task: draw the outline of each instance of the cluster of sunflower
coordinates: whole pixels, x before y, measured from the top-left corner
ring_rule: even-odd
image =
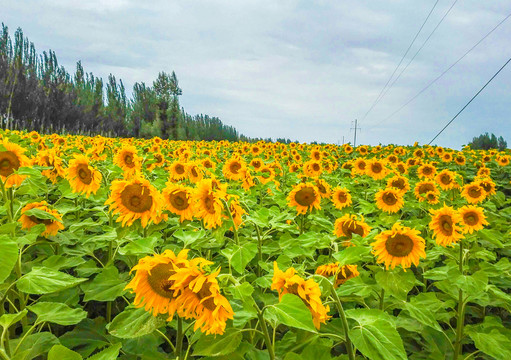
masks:
[[[150,311],[155,316],[162,314],[168,316],[167,320],[171,321],[176,313],[182,318],[195,320],[194,330],[198,329],[207,334],[223,334],[226,326],[226,321],[233,318],[234,313],[227,299],[221,294],[217,279],[220,269],[210,273],[205,269],[214,263],[202,258],[188,259],[188,250],[181,250],[176,256],[172,250],[167,250],[162,253],[144,257],[130,270],[135,272],[135,276],[126,287],[136,293],[134,303],[136,307],[144,307],[146,311]]]

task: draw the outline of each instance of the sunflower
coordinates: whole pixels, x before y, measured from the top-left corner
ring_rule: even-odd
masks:
[[[254,178],[251,174],[250,170],[246,169],[244,173],[242,182],[242,186],[245,190],[249,190],[251,187],[255,186]]]
[[[196,217],[201,218],[204,222],[205,227],[209,229],[222,225],[222,212],[224,207],[222,201],[226,196],[226,194],[220,186],[216,179],[204,179],[197,184],[197,188],[192,197],[193,207]]]
[[[362,214],[358,220],[358,216],[353,214],[345,214],[343,217],[339,218],[335,221],[334,230],[334,234],[339,238],[344,237],[351,240],[353,233],[363,237],[367,236],[371,229],[365,222]]]
[[[310,311],[312,315],[314,325],[319,330],[321,323],[325,323],[330,317],[328,313],[330,309],[328,305],[325,307],[320,300],[321,292],[318,284],[312,279],[305,280],[295,273],[295,269],[291,267],[284,272],[278,268],[277,262],[274,262],[274,276],[273,274],[271,289],[277,291],[279,295],[279,300],[281,300],[283,295],[288,294],[292,294],[296,295],[300,298]]]
[[[439,203],[439,194],[433,191],[429,191],[425,193],[424,197],[427,201],[428,203],[433,205]]]
[[[491,173],[491,170],[485,166],[481,166],[483,167],[480,167],[477,173],[477,176],[480,177],[490,177]]]
[[[122,226],[131,226],[135,220],[140,219],[143,227],[145,227],[151,222],[156,222],[160,215],[161,211],[161,206],[163,202],[160,194],[148,181],[139,176],[135,176],[130,180],[114,180],[111,185],[111,194],[105,204],[110,206],[110,210],[115,214],[120,214],[116,222],[122,222]]]
[[[357,265],[348,265],[340,266],[338,261],[337,263],[332,263],[325,265],[319,266],[316,270],[316,274],[328,277],[336,275],[334,284],[334,288],[336,288],[343,284],[348,280],[355,277],[359,276],[359,273],[357,269]]]
[[[479,179],[479,185],[483,188],[486,193],[486,196],[495,195],[496,193],[496,184],[489,177],[486,177]]]
[[[454,159],[457,165],[458,165],[462,166],[466,164],[466,157],[461,154],[457,154]]]
[[[150,311],[155,316],[162,314],[168,314],[171,321],[176,309],[176,293],[172,288],[174,281],[169,279],[175,273],[177,269],[189,266],[189,262],[187,259],[188,250],[186,249],[179,252],[177,256],[170,250],[166,250],[163,254],[156,254],[151,256],[147,256],[139,260],[138,264],[133,267],[130,272],[136,271],[135,276],[124,289],[131,289],[135,294],[134,304],[136,308],[144,307],[146,311]]]
[[[325,180],[321,179],[316,179],[315,184],[319,191],[321,198],[326,198],[330,197],[331,193],[331,188],[330,186]]]
[[[461,218],[461,224],[463,225],[462,232],[471,234],[475,231],[479,231],[479,230],[483,229],[484,225],[489,225],[484,214],[483,208],[471,205],[467,205],[469,206],[464,206],[457,210]]]
[[[487,194],[483,187],[481,186],[479,181],[476,181],[465,185],[462,190],[461,195],[466,199],[468,203],[472,204],[476,204],[483,201],[486,197]]]
[[[321,162],[314,160],[310,160],[303,164],[303,173],[307,176],[312,178],[316,178],[320,176],[322,172],[323,168],[322,167]]]
[[[395,163],[393,167],[395,170],[396,171],[401,174],[407,174],[409,166],[405,163],[400,161],[400,162]]]
[[[435,180],[438,185],[444,190],[448,190],[454,188],[456,185],[455,178],[455,174],[454,172],[447,169],[444,169],[436,175]]]
[[[505,166],[509,165],[510,161],[510,157],[506,155],[502,156],[499,156],[497,159],[498,165],[501,166]]]
[[[232,199],[229,206],[229,208],[234,222],[234,226],[235,226],[237,230],[243,222],[242,216],[247,213],[241,206],[237,198],[232,195],[230,196]]]
[[[4,183],[6,187],[19,186],[22,182],[25,176],[14,174],[20,167],[28,166],[30,162],[28,158],[24,154],[27,150],[16,144],[11,143],[4,139],[0,144],[5,150],[0,152],[0,178]]]
[[[265,165],[261,167],[260,167],[259,171],[261,175],[257,176],[257,178],[261,184],[266,184],[270,182],[275,180],[275,171],[272,167]]]
[[[194,318],[195,320],[194,331],[200,328],[201,332],[208,334],[224,334],[227,319],[233,319],[234,312],[227,299],[221,294],[217,279],[220,269],[208,275],[203,271],[202,266],[212,264],[212,263],[201,258],[191,260],[189,266],[177,269],[174,274],[168,279],[175,282],[172,287],[178,294],[175,301],[176,310],[179,316],[187,319]]]
[[[170,179],[177,181],[185,179],[187,176],[187,164],[181,160],[177,160],[172,163],[167,169],[169,171],[170,175]]]
[[[252,159],[249,165],[253,167],[255,170],[259,170],[264,164],[264,163],[262,159],[257,157]]]
[[[208,157],[205,158],[201,160],[202,164],[203,167],[208,170],[212,172],[214,172],[216,167],[216,164]]]
[[[418,168],[417,173],[420,179],[421,178],[425,178],[430,179],[434,178],[435,175],[437,170],[436,171],[436,167],[430,164],[423,164]]]
[[[362,158],[357,158],[354,163],[352,169],[355,174],[359,174],[361,175],[366,173],[367,163],[368,162],[364,159]]]
[[[197,183],[203,179],[203,171],[201,168],[200,163],[192,161],[187,164],[187,171],[188,179],[193,183]]]
[[[387,180],[387,187],[395,188],[399,191],[401,195],[404,195],[410,188],[409,182],[407,178],[403,176],[399,175],[396,175]]]
[[[79,193],[84,194],[88,198],[92,192],[94,195],[100,187],[102,178],[102,173],[89,165],[89,159],[84,155],[74,155],[74,159],[69,162],[69,166],[67,170],[67,178],[74,193]]]
[[[332,199],[333,202],[335,207],[340,210],[352,204],[352,198],[350,193],[348,189],[339,187],[338,187],[333,190]]]
[[[60,153],[54,148],[52,149],[47,149],[40,151],[37,155],[33,160],[33,164],[52,168],[50,169],[46,169],[41,172],[44,176],[48,178],[53,184],[57,183],[59,178],[65,177],[65,172],[63,168],[63,162],[59,155]]]
[[[21,216],[19,220],[23,229],[29,229],[39,224],[45,224],[45,230],[41,234],[42,237],[49,236],[53,236],[57,235],[58,231],[65,229],[62,220],[62,215],[56,210],[50,209],[46,201],[39,202],[30,203],[23,207],[21,211]],[[27,215],[26,213],[31,209],[35,209],[44,212],[48,214],[48,216],[43,216],[41,213],[41,218],[37,217],[37,215]]]
[[[375,180],[380,180],[386,177],[387,173],[388,173],[388,169],[385,167],[386,163],[382,160],[373,159],[367,164],[366,169],[366,174],[368,175]]]
[[[193,193],[192,189],[183,185],[174,183],[168,182],[166,188],[162,192],[163,199],[166,205],[166,209],[175,214],[180,216],[180,222],[193,219],[193,208],[191,198]]]
[[[416,184],[414,191],[415,196],[419,202],[425,201],[424,195],[429,192],[432,192],[436,194],[439,194],[440,192],[433,181],[421,181]]]
[[[238,181],[243,179],[244,171],[246,168],[246,164],[241,158],[234,157],[228,160],[227,160],[222,169],[224,175],[226,179],[231,180]]]
[[[382,189],[378,191],[375,195],[375,199],[377,207],[385,212],[394,213],[398,211],[403,207],[404,203],[403,197],[398,189],[391,188],[385,188],[387,189]]]
[[[319,191],[317,187],[311,183],[307,182],[308,183],[301,183],[295,186],[288,196],[288,207],[296,207],[298,214],[305,214],[309,210],[316,209],[320,210],[320,201],[321,197]]]
[[[402,226],[398,223],[395,223],[391,230],[384,231],[376,236],[374,242],[370,244],[373,248],[373,253],[377,258],[378,263],[384,262],[387,270],[390,266],[393,270],[397,265],[401,265],[403,269],[409,268],[412,263],[417,266],[421,257],[426,259],[425,246],[425,242],[423,238],[419,236],[420,232],[414,229]]]
[[[432,218],[429,224],[430,229],[433,231],[433,235],[436,239],[437,244],[445,247],[450,246],[463,238],[462,231],[460,224],[462,220],[457,211],[450,207],[444,205],[442,208],[436,210],[430,209],[432,216]]]
[[[135,173],[140,171],[141,164],[141,160],[137,153],[137,148],[132,145],[124,145],[116,154],[113,160],[116,165],[122,168],[125,174],[128,178],[135,174]]]

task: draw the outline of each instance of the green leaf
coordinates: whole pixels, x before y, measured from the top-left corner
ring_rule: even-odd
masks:
[[[58,291],[75,286],[88,280],[84,278],[76,278],[70,275],[52,269],[47,267],[34,267],[31,272],[28,273],[18,280],[17,285],[16,285],[19,290],[28,294],[44,294]]]
[[[81,355],[61,345],[54,345],[50,350],[48,354],[48,360],[81,360],[83,359]]]
[[[291,294],[285,294],[279,303],[268,307],[264,315],[270,319],[275,319],[279,322],[288,326],[312,332],[316,332],[312,319],[311,313],[300,298],[298,296]]]
[[[375,278],[376,282],[388,293],[401,300],[406,300],[408,292],[412,289],[415,283],[415,278],[414,274],[410,271],[405,272],[402,270],[395,269],[393,270],[383,271],[376,273]]]
[[[224,334],[219,336],[209,335],[202,335],[197,342],[194,347],[194,351],[192,356],[220,356],[229,354],[233,352],[237,349],[241,342],[243,336],[239,329],[234,329],[232,328],[227,330]]]
[[[124,292],[124,288],[126,283],[119,278],[119,273],[116,267],[112,266],[108,266],[101,271],[92,281],[81,285],[82,290],[84,291],[85,295],[83,300],[87,302],[91,300],[102,301],[113,301]]]
[[[5,329],[7,329],[12,325],[16,323],[22,319],[24,317],[25,317],[28,312],[25,308],[24,310],[15,314],[3,314],[0,318],[0,326]]]
[[[152,254],[154,253],[154,249],[156,245],[160,240],[160,238],[153,236],[150,237],[137,239],[138,240],[131,241],[127,244],[119,249],[119,254],[124,255],[134,255],[138,256]]]
[[[346,316],[354,320],[356,324],[350,331],[349,335],[354,345],[362,354],[370,359],[380,360],[395,359],[407,359],[402,340],[395,327],[393,319],[386,313],[382,311],[373,309],[355,309],[346,311]]]
[[[199,231],[190,230],[184,231],[186,230],[180,229],[173,233],[173,237],[175,237],[180,240],[183,241],[184,245],[185,248],[189,248],[189,247],[200,239],[204,238],[206,236],[206,232],[202,229],[198,230]]]
[[[53,346],[58,344],[59,340],[52,333],[48,332],[39,332],[41,333],[32,334],[26,337],[20,345],[16,353],[12,358],[12,360],[31,360],[49,351]],[[21,338],[17,338],[19,339],[12,340],[10,345],[12,350],[16,348]]]
[[[0,236],[0,283],[3,283],[4,281],[10,274],[15,265],[18,258],[18,247],[15,241],[9,237],[4,235],[5,236]]]
[[[492,330],[486,333],[474,332],[470,332],[469,335],[475,344],[476,348],[480,350],[486,354],[498,360],[507,360],[511,358],[511,334],[508,332],[507,336],[503,333],[496,329],[492,329]]]
[[[223,250],[222,249],[222,254],[230,260],[232,266],[238,273],[243,274],[246,266],[255,256],[257,254],[258,248],[256,243],[247,243],[242,246],[234,245]]]
[[[123,344],[119,343],[114,345],[113,345],[92,356],[86,359],[89,360],[115,360],[118,358],[119,352]]]
[[[33,305],[27,306],[28,309],[33,312],[38,316],[37,323],[47,322],[54,323],[61,325],[74,325],[78,323],[87,317],[87,312],[81,309],[73,309],[66,305],[61,303],[49,302],[39,302]]]
[[[58,220],[54,215],[43,210],[36,208],[26,210],[23,214],[29,217],[33,216],[34,217],[38,219],[45,220],[49,220],[58,221]]]
[[[128,308],[116,316],[108,326],[109,333],[116,337],[126,339],[139,337],[151,333],[160,327],[164,326],[166,323],[165,319],[153,316],[150,312],[145,311],[144,308],[135,309],[131,308]]]
[[[442,329],[436,320],[433,312],[427,307],[420,303],[420,301],[415,301],[415,296],[411,302],[405,304],[405,310],[407,310],[411,317],[423,324],[431,327],[437,330],[442,331]]]
[[[84,357],[86,357],[93,353],[96,349],[101,348],[109,344],[105,328],[105,323],[103,318],[97,318],[93,320],[86,319],[76,325],[72,331],[67,332],[59,338],[61,344],[78,352]]]
[[[351,246],[344,249],[332,255],[340,264],[340,266],[346,265],[350,265],[355,263],[361,261],[364,256],[370,254],[370,249],[366,247],[360,246]]]

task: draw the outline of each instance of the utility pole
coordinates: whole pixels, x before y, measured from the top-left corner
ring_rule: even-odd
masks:
[[[361,130],[361,129],[357,127],[357,119],[355,119],[355,124],[354,128],[349,129],[352,130],[354,130],[354,143],[353,147],[356,147],[356,141],[357,129]]]
[[[344,139],[344,135],[342,138],[342,145],[344,145],[345,144]]]

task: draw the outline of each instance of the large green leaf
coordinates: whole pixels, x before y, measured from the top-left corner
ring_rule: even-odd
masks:
[[[105,268],[90,282],[84,283],[81,287],[85,294],[84,299],[85,302],[93,300],[98,301],[113,301],[124,292],[124,288],[126,283],[119,278],[119,273],[116,267],[110,266]]]
[[[144,310],[144,308],[135,309],[131,308],[128,308],[116,316],[108,326],[109,333],[119,338],[123,338],[127,339],[132,338],[136,338],[151,333],[160,327],[164,326],[166,323],[165,319],[158,317],[154,317],[151,313]]]
[[[80,353],[84,357],[86,357],[93,353],[96,349],[101,348],[109,344],[109,335],[106,334],[105,323],[103,318],[97,318],[93,320],[86,319],[76,325],[72,331],[67,332],[59,338],[61,344]]]
[[[22,319],[26,315],[28,311],[25,308],[23,311],[13,314],[3,314],[0,318],[0,325],[2,328],[7,329],[12,325],[16,323]]]
[[[34,312],[37,316],[37,323],[47,322],[54,323],[61,325],[73,325],[78,323],[87,317],[87,312],[81,309],[74,309],[62,303],[48,302],[39,302],[35,304],[27,307],[30,311]]]
[[[83,359],[81,355],[61,345],[54,345],[50,350],[48,354],[48,360],[81,360]]]
[[[193,356],[220,356],[229,354],[235,351],[239,346],[243,336],[239,329],[234,329],[230,328],[222,335],[218,335],[216,336],[203,334],[199,339],[195,345],[194,348]]]
[[[18,280],[17,285],[18,289],[23,292],[29,294],[44,294],[58,291],[75,286],[88,280],[84,278],[77,278],[62,272],[46,267],[34,267],[31,272],[28,273]]]
[[[494,329],[486,333],[472,332],[468,334],[475,343],[476,348],[498,360],[507,360],[511,358],[511,334],[505,334],[496,329]]]
[[[242,246],[234,245],[223,250],[222,253],[229,259],[232,266],[238,273],[243,274],[245,270],[246,265],[254,258],[257,253],[258,249],[256,243],[247,243]]]
[[[28,335],[19,346],[19,347],[15,354],[12,358],[12,360],[30,360],[34,359],[43,354],[47,352],[55,345],[59,342],[57,338],[52,333],[48,332],[41,332],[29,335]],[[16,348],[21,340],[21,338],[17,338],[19,339],[12,340],[10,345],[11,349],[16,349]]]
[[[406,360],[407,356],[403,344],[401,337],[397,331],[392,317],[383,311],[372,309],[354,309],[346,311],[346,316],[355,321],[355,325],[351,329],[349,334],[350,338],[357,349],[365,356],[370,359],[380,360],[395,359],[401,359]]]
[[[410,271],[405,272],[400,269],[393,269],[395,270],[383,271],[376,273],[375,278],[376,282],[389,294],[401,300],[406,300],[408,292],[412,289],[415,283],[415,278],[414,274]]]
[[[43,210],[36,208],[32,208],[34,209],[26,210],[23,214],[29,217],[33,216],[38,219],[40,219],[58,221],[58,220],[54,215]]]
[[[18,247],[15,241],[9,237],[4,235],[0,237],[0,283],[2,283],[10,274],[16,263],[18,256]]]
[[[341,266],[346,265],[350,265],[355,263],[361,261],[364,256],[370,254],[370,250],[368,247],[358,246],[352,246],[343,249],[337,253],[333,254],[334,258],[339,262]]]
[[[270,320],[276,320],[280,323],[284,324],[288,326],[313,332],[316,332],[312,319],[311,313],[300,298],[298,296],[291,294],[285,294],[279,303],[268,307],[264,315],[264,316]]]

